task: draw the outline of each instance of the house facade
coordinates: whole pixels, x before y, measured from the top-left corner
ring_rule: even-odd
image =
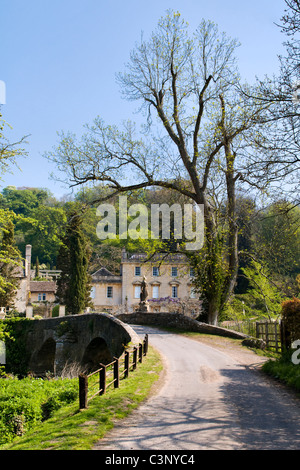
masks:
[[[56,283],[53,279],[52,272],[49,278],[49,272],[44,272],[40,274],[44,277],[46,281],[36,281],[32,280],[34,277],[35,271],[31,269],[32,247],[31,245],[26,245],[24,262],[23,263],[23,267],[18,267],[16,275],[19,280],[19,286],[16,294],[14,306],[17,311],[21,313],[25,312],[27,306],[31,304],[44,305],[46,302],[51,304],[55,303]],[[60,274],[55,270],[54,275],[58,276]]]
[[[123,249],[119,276],[114,275],[103,267],[92,275],[92,289],[91,294],[95,311],[106,311],[113,314],[132,312],[139,308],[142,281],[145,277],[147,283],[149,312],[179,312],[191,316],[197,316],[201,311],[201,304],[193,286],[193,273],[185,256],[180,254],[156,255],[147,262],[147,254],[141,253],[129,254]]]
[[[92,311],[101,312],[107,312],[112,314],[133,312],[139,308],[141,287],[145,277],[148,293],[147,299],[149,312],[179,312],[192,317],[198,316],[201,312],[201,304],[193,286],[193,273],[184,255],[175,253],[166,255],[157,254],[148,261],[145,253],[128,254],[123,248],[119,275],[114,275],[104,267],[92,274],[92,284],[91,295],[93,306]],[[31,246],[27,244],[25,253],[24,268],[19,272],[20,283],[16,298],[15,307],[18,312],[25,312],[27,305],[46,306],[55,305],[56,282],[59,272],[55,272],[53,277],[48,273],[41,273],[45,280],[34,281],[34,270],[31,270]]]

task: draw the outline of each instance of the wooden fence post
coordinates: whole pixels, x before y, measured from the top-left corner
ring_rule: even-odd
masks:
[[[142,363],[143,350],[143,346],[140,342],[139,346],[138,351],[139,349],[139,363]]]
[[[133,350],[133,369],[136,369],[137,365],[137,347],[134,347]]]
[[[114,371],[114,388],[119,388],[119,359],[115,357],[114,360],[115,361],[113,365]]]
[[[80,409],[84,409],[88,407],[87,404],[88,384],[88,378],[86,375],[82,374],[80,374],[79,377],[79,407]]]
[[[277,322],[274,323],[275,331],[275,349],[277,353],[279,351],[278,340],[277,328],[278,324]]]
[[[144,354],[146,357],[148,350],[148,334],[145,335],[144,344]]]
[[[125,351],[124,360],[124,369],[125,369],[124,373],[124,377],[128,377],[129,375],[129,352],[127,351]]]
[[[260,339],[259,338],[259,324],[260,323],[256,322],[256,338]]]
[[[106,390],[106,366],[102,364],[100,364],[101,368],[99,372],[99,395],[101,395],[105,394]]]
[[[269,333],[268,326],[268,322],[265,322],[265,327],[266,343],[266,348],[270,347],[269,346]]]

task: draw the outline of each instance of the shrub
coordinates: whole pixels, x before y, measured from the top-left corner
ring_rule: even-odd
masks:
[[[35,425],[53,416],[54,412],[63,406],[72,402],[78,397],[78,380],[54,379],[50,380],[36,379],[28,377],[20,380],[16,378],[0,378],[0,444],[10,442],[17,436],[22,435]]]
[[[284,346],[287,348],[291,347],[292,342],[300,339],[300,299],[296,298],[291,299],[293,300],[288,300],[282,303],[282,320],[284,328]]]

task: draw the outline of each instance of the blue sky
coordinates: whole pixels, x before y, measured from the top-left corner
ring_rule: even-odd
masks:
[[[0,79],[6,83],[6,103],[1,109],[4,119],[14,127],[7,135],[10,140],[29,134],[27,149],[29,154],[26,159],[20,159],[18,163],[22,171],[14,168],[12,174],[3,175],[0,189],[9,185],[48,188],[57,197],[70,193],[68,189],[50,180],[49,175],[54,169],[42,155],[57,143],[57,132],[61,130],[72,131],[81,136],[84,123],[91,123],[98,114],[108,123],[117,124],[124,119],[133,118],[134,105],[121,99],[119,88],[115,81],[115,74],[123,69],[135,42],[139,40],[141,31],[150,34],[155,28],[160,17],[165,15],[168,9],[179,11],[194,31],[202,18],[214,21],[220,29],[241,42],[241,46],[238,50],[239,66],[242,76],[250,82],[257,76],[271,75],[278,72],[278,54],[283,53],[284,36],[274,23],[279,22],[285,8],[285,0],[209,0],[153,0],[149,1],[141,0],[0,0]]]

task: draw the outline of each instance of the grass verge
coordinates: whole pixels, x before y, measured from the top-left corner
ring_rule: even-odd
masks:
[[[88,409],[80,411],[77,402],[64,407],[57,411],[53,417],[30,430],[25,436],[15,439],[12,443],[1,446],[0,450],[91,450],[94,444],[106,434],[112,428],[117,420],[124,418],[142,402],[148,397],[154,384],[158,380],[162,367],[160,355],[156,350],[149,346],[148,354],[143,360],[142,364],[124,380],[120,380],[120,389],[110,388],[106,395],[96,397],[89,402]]]
[[[284,353],[281,357],[276,360],[269,360],[263,365],[262,369],[265,373],[279,381],[284,384],[288,385],[288,387],[294,390],[299,394],[300,392],[300,364],[293,364],[291,357],[292,352],[287,352],[289,353]]]

